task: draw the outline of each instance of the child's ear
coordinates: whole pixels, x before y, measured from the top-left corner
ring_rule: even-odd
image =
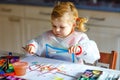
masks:
[[[73,26],[74,27],[77,25],[74,23]]]
[[[73,23],[73,27],[76,27],[76,23]]]
[[[75,17],[73,22],[73,26],[76,27],[76,19],[78,18]]]

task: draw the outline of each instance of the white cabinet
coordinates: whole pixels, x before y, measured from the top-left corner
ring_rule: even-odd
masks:
[[[88,27],[88,31],[86,32],[89,38],[93,40],[97,43],[99,50],[105,52],[112,52],[110,51],[114,50],[118,51],[119,55],[118,53],[117,68],[118,69],[120,69],[120,65],[119,67],[120,63],[120,15],[119,13],[107,12],[96,11],[84,10],[79,10],[79,15],[83,17],[87,17],[89,20],[87,24],[85,25]]]
[[[91,25],[99,25],[103,27],[114,27],[112,28],[117,27],[118,28],[119,27],[120,29],[120,13],[118,12],[107,12],[103,11],[105,12],[99,11],[85,10],[79,9],[79,16],[83,17],[87,17],[89,19],[88,24]]]
[[[24,24],[24,18],[23,20],[24,12],[23,14],[24,8],[22,6],[12,5],[7,5],[7,6],[3,4],[1,4],[0,7],[0,50],[15,52],[21,52],[21,46],[23,45],[22,38],[23,38],[22,36],[23,32],[22,31]]]
[[[90,26],[89,25],[89,29],[86,33],[88,34],[89,38],[95,40],[97,42],[98,46],[98,49],[99,47],[100,51],[104,51],[111,52],[109,51],[114,50],[119,51],[120,47],[119,49],[120,45],[119,47],[120,44],[119,43],[120,34],[119,33],[120,29],[110,28],[106,28],[99,26],[94,26],[96,27]]]
[[[25,28],[26,32],[25,30],[26,34],[26,41],[36,37],[37,36],[41,34],[46,31],[51,29],[50,15],[52,10],[52,8],[48,7],[43,7],[29,6],[25,6]]]
[[[51,25],[49,21],[36,20],[28,19],[26,20],[25,21],[25,28],[26,32],[25,30],[26,37],[26,41],[27,41],[34,38],[38,36],[44,32],[50,29],[51,27]]]
[[[37,36],[50,29],[51,29],[50,16],[52,9],[53,8],[48,7],[32,6],[15,5],[11,4],[7,5],[9,4],[0,4],[0,50],[9,51],[14,52],[21,53],[23,52],[22,47],[22,46],[26,45],[26,42],[31,39],[36,37]]]

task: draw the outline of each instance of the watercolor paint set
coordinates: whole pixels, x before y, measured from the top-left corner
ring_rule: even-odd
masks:
[[[97,70],[92,70],[89,69],[85,70],[85,72],[76,80],[99,80],[97,79],[101,76],[99,75],[102,75],[103,71]]]
[[[20,59],[20,57],[18,56],[12,56],[11,54],[7,56],[1,56],[0,59],[0,76],[13,75],[14,75],[14,69],[12,65],[14,62],[18,62]]]

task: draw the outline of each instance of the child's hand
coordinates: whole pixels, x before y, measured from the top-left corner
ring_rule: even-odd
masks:
[[[24,50],[30,54],[34,54],[35,52],[35,46],[31,44],[27,45],[26,45],[24,49]]]
[[[73,53],[77,55],[81,54],[82,52],[82,48],[79,46],[71,46],[68,50],[70,54]]]

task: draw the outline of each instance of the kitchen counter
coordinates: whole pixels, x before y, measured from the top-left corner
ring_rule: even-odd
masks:
[[[111,3],[106,2],[92,3],[85,1],[87,2],[85,2],[81,0],[76,0],[80,2],[75,2],[74,0],[74,4],[75,3],[77,8],[80,9],[95,10],[103,11],[112,12],[120,12],[120,3],[113,4]],[[56,0],[51,1],[49,0],[1,0],[0,3],[1,4],[12,4],[25,5],[40,6],[48,6],[53,7]]]

